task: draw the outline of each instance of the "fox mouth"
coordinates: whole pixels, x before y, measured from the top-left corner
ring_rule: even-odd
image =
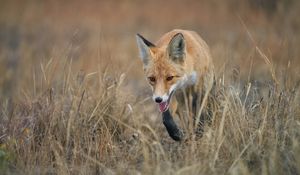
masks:
[[[170,101],[173,93],[175,91],[172,91],[169,96],[168,100],[164,102],[162,102],[158,104],[160,112],[164,112],[168,110],[169,108]]]
[[[169,102],[167,101],[165,102],[163,102],[157,105],[159,105],[159,108],[160,112],[165,112],[169,107]]]

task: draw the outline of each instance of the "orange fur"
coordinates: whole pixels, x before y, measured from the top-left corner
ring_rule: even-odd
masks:
[[[178,108],[182,108],[185,112],[198,111],[201,101],[197,103],[197,109],[192,110],[192,97],[197,96],[203,96],[205,92],[210,90],[214,79],[214,68],[209,48],[205,42],[196,32],[176,29],[164,34],[154,45],[143,38],[144,42],[149,45],[147,50],[144,45],[139,43],[142,40],[138,40],[139,47],[144,49],[141,54],[143,56],[144,66],[144,71],[149,83],[152,87],[153,91],[155,97],[161,97],[170,95],[170,89],[177,86],[181,88],[176,88],[176,92],[173,96],[170,103],[170,108],[173,115],[176,112],[183,114],[184,112],[178,112]],[[175,48],[174,55],[181,53],[180,47],[183,47],[182,43],[185,46],[182,51],[183,53],[182,60],[170,59],[170,48],[174,47],[173,46],[175,42]],[[178,34],[182,34],[182,42],[179,37],[178,41],[172,42],[173,40]],[[185,102],[183,102],[183,95],[193,96],[185,98]],[[167,77],[173,77],[171,80]],[[187,105],[189,109],[185,109]],[[182,84],[185,86],[178,86]]]

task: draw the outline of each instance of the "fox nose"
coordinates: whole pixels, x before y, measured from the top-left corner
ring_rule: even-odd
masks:
[[[156,103],[161,103],[163,99],[160,97],[156,97],[155,100]]]

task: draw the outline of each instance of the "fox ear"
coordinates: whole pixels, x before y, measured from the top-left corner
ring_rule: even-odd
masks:
[[[185,54],[185,42],[184,37],[182,33],[177,33],[171,40],[168,46],[168,50],[169,56],[172,60],[176,62],[179,61],[179,62],[183,61]]]
[[[149,61],[150,55],[150,47],[155,47],[155,45],[150,42],[144,38],[144,37],[139,34],[136,35],[137,43],[139,50],[140,56],[145,66],[146,65],[147,65]]]

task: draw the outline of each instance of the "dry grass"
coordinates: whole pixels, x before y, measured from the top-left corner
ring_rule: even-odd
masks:
[[[0,174],[239,174],[300,174],[300,94],[299,58],[300,24],[298,18],[300,4],[296,1],[279,1],[273,9],[271,0],[261,4],[230,0],[226,2],[208,1],[164,1],[141,2],[137,1],[77,1],[70,3],[52,1],[47,2],[33,1],[25,2],[3,1],[0,10]],[[134,33],[141,33],[155,40],[162,34],[173,28],[185,28],[195,30],[210,44],[216,68],[218,94],[211,125],[205,127],[203,138],[182,142],[174,142],[168,135],[163,126],[161,117],[150,98],[151,92],[143,78],[142,67],[137,55]]]

